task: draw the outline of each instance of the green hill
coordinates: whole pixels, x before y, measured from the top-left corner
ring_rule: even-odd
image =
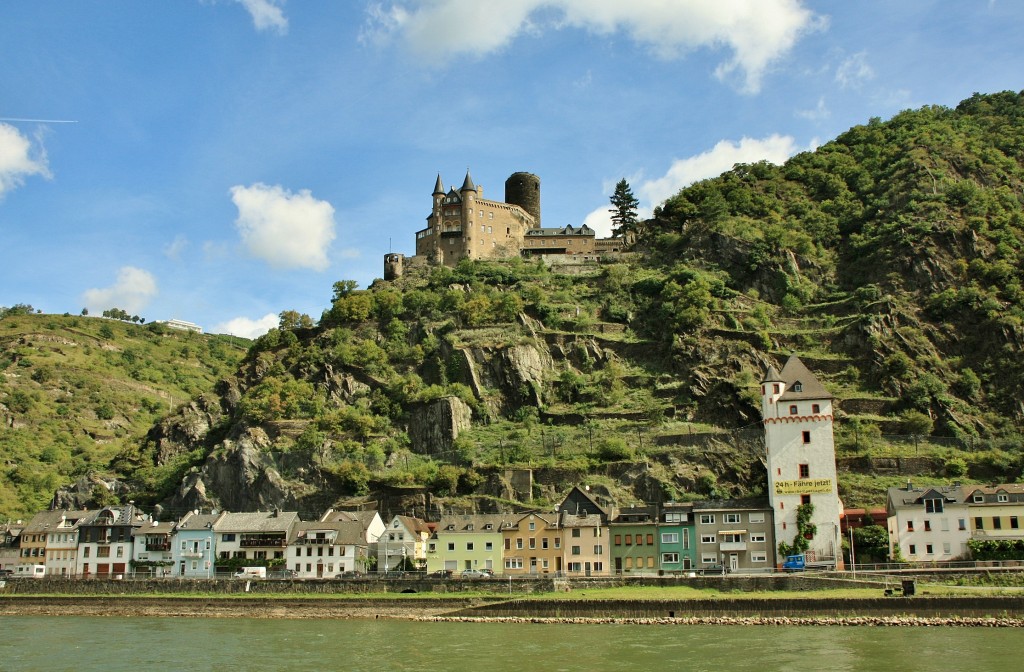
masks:
[[[0,479],[0,515],[21,516],[47,506],[56,489],[92,472],[117,477],[110,470],[111,459],[130,445],[139,443],[157,420],[201,393],[211,391],[216,380],[233,372],[249,343],[243,339],[187,333],[152,324],[144,326],[109,319],[20,313],[14,311],[0,318],[0,434],[4,478]]]
[[[453,508],[496,510],[518,503],[546,507],[569,483],[586,482],[623,502],[755,494],[763,490],[757,381],[767,367],[796,352],[837,397],[840,492],[848,506],[881,505],[885,488],[908,478],[1013,481],[1021,476],[1024,207],[1024,95],[1008,92],[975,96],[953,109],[930,107],[901,113],[889,121],[874,120],[782,165],[747,164],[680,191],[637,227],[633,251],[594,265],[549,266],[519,259],[412,270],[401,278],[359,291],[352,282],[337,282],[319,321],[286,311],[280,327],[255,341],[235,371],[229,358],[205,357],[203,380],[168,391],[176,401],[206,393],[166,416],[170,404],[147,410],[130,390],[114,416],[138,420],[118,443],[82,437],[118,426],[96,418],[96,404],[75,406],[62,430],[75,440],[51,470],[23,431],[19,436],[36,469],[14,481],[25,502],[40,502],[54,486],[91,468],[122,480],[116,495],[174,511],[208,505],[239,510],[278,506],[311,512],[352,498],[373,497],[390,509],[431,513]],[[7,340],[2,402],[15,427],[33,410],[12,410],[13,382],[42,363],[42,346],[23,356]],[[128,343],[108,352],[96,341],[90,352],[127,391],[139,380],[122,372]],[[149,355],[162,381],[188,369],[180,345]],[[120,324],[137,348],[153,340],[143,328]],[[38,412],[69,404],[39,393]]]

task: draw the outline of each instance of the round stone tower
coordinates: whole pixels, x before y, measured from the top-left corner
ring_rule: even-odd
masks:
[[[541,227],[540,177],[526,172],[518,172],[511,175],[505,182],[505,202],[511,204],[518,205],[534,218],[536,228]]]
[[[384,260],[384,279],[389,281],[397,279],[403,275],[404,267],[404,255],[397,253],[390,253],[385,255]]]

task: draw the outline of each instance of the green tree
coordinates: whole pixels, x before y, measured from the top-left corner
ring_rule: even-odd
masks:
[[[612,220],[615,225],[613,229],[613,236],[626,236],[636,233],[637,225],[637,209],[639,202],[635,197],[628,182],[623,178],[617,183],[610,201],[613,207],[609,210],[612,214]]]

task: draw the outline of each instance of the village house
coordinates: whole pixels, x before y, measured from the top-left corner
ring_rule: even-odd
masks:
[[[907,561],[948,561],[969,557],[968,541],[971,531],[968,521],[970,516],[963,489],[960,485],[915,487],[909,480],[905,488],[889,488],[887,492],[887,522],[890,544],[890,557],[899,557]]]
[[[1024,518],[1024,484],[1013,483],[987,486],[964,486],[964,500],[968,509],[971,537],[980,540],[1016,540],[1024,538],[1024,530],[1021,526],[1021,522]]]
[[[703,570],[719,565],[729,572],[769,572],[773,570],[774,546],[772,510],[765,500],[727,500],[723,501],[707,501],[695,503],[693,509],[699,568]]]
[[[296,578],[333,578],[345,572],[364,571],[367,561],[369,544],[365,540],[365,530],[360,521],[349,520],[325,522],[321,521],[305,522],[297,522],[293,525],[289,538],[286,566],[294,572]]]
[[[132,503],[125,506],[112,506],[101,509],[92,516],[81,521],[78,526],[78,556],[76,560],[76,574],[84,577],[121,578],[128,574],[134,545],[133,539],[134,531],[144,523],[145,519]]]
[[[172,544],[172,561],[177,570],[177,575],[186,578],[214,578],[218,536],[213,527],[226,513],[206,514],[194,511],[186,514],[175,526]]]
[[[502,566],[503,532],[514,525],[515,516],[505,514],[443,515],[433,536],[428,542],[427,557],[427,573],[445,570],[452,572],[462,572],[468,570],[485,570],[498,573]]]
[[[510,526],[503,529],[503,572],[512,576],[531,574],[561,573],[564,569],[560,533],[557,526],[557,519],[554,515],[532,512],[519,516]]]
[[[693,512],[694,503],[679,503],[669,502],[661,508],[658,525],[658,545],[660,567],[661,571],[668,573],[683,572],[691,570],[697,565],[695,527]]]
[[[609,528],[612,569],[617,574],[648,575],[657,575],[661,568],[659,554],[657,521],[658,515],[656,506],[641,506],[623,507],[611,521]]]
[[[134,530],[132,559],[131,563],[136,576],[166,577],[174,574],[174,561],[172,543],[172,536],[174,532],[174,522],[161,522],[148,518],[139,527]]]
[[[230,566],[244,566],[249,563],[254,566],[271,566],[284,564],[289,532],[298,519],[297,512],[275,512],[225,513],[213,526],[216,537],[218,564],[223,561],[237,560],[233,563],[224,562]]]
[[[377,566],[379,571],[391,571],[396,569],[413,570],[423,569],[426,565],[427,557],[427,546],[432,532],[430,526],[423,520],[411,516],[395,515],[386,527],[386,531],[379,535],[377,541]]]

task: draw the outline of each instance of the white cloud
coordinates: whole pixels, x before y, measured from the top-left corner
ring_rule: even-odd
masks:
[[[21,186],[25,178],[32,175],[38,175],[49,178],[50,174],[47,163],[47,157],[41,145],[34,149],[30,140],[19,132],[15,127],[5,123],[0,123],[0,201],[6,193]]]
[[[164,247],[164,254],[169,258],[176,261],[179,260],[182,254],[189,247],[189,242],[187,238],[180,234],[175,237],[173,241]]]
[[[827,108],[824,97],[820,97],[815,108],[804,110],[797,110],[795,114],[798,117],[813,121],[817,121],[829,118],[831,113],[829,109]]]
[[[737,163],[753,163],[764,160],[777,164],[782,164],[797,151],[793,137],[774,134],[762,139],[743,138],[737,143],[724,140],[719,142],[710,150],[695,156],[675,161],[663,177],[643,183],[637,190],[639,198],[652,206],[660,204],[683,188],[697,181],[717,176],[729,170]]]
[[[255,28],[259,31],[273,30],[281,34],[286,33],[288,28],[288,19],[284,16],[283,7],[285,0],[238,0],[252,16]]]
[[[335,236],[334,208],[327,202],[315,199],[307,189],[294,194],[277,185],[271,186],[258,183],[249,187],[235,186],[229,190],[239,213],[235,223],[244,244],[253,255],[266,261],[274,268],[309,268],[323,271],[329,266],[327,251]]]
[[[107,309],[118,308],[133,314],[139,314],[158,293],[157,283],[153,275],[145,270],[129,266],[120,268],[115,284],[107,288],[88,289],[83,294],[83,300],[87,308],[92,312],[98,314]]]
[[[502,49],[522,33],[569,27],[605,36],[620,31],[664,60],[677,58],[694,49],[726,47],[733,55],[716,68],[716,76],[727,80],[738,74],[741,90],[758,92],[762,77],[772,63],[788,53],[802,34],[825,26],[825,21],[803,6],[801,0],[719,0],[713,3],[705,0],[631,0],[521,0],[514,2],[481,2],[477,0],[438,0],[431,2],[412,0],[392,0],[371,5],[362,37],[382,42],[396,36],[405,41],[413,52],[431,62],[445,62],[461,54],[481,56]]]
[[[850,88],[854,89],[858,89],[867,81],[874,78],[875,73],[867,61],[867,56],[866,52],[860,52],[844,60],[837,68],[835,78],[836,82],[844,89]]]
[[[255,320],[245,317],[238,317],[216,325],[212,328],[211,333],[229,334],[246,338],[254,339],[266,333],[271,329],[279,326],[280,320],[279,316],[271,313]]]

